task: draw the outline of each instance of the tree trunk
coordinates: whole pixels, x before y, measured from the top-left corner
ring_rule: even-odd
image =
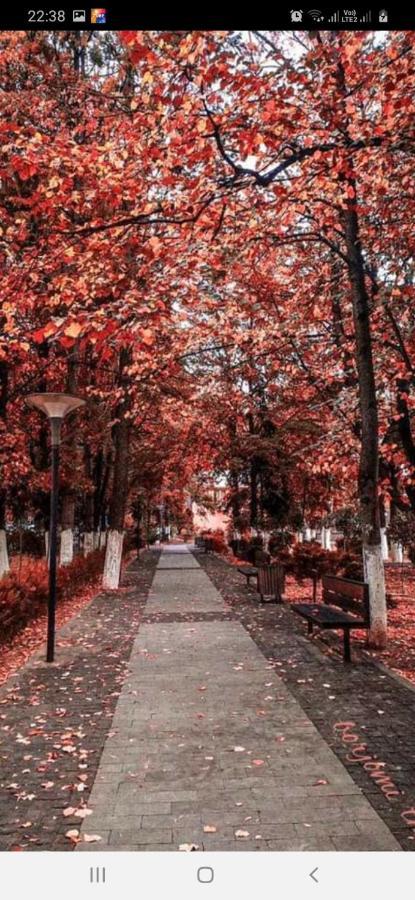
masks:
[[[85,531],[83,538],[84,538],[83,543],[83,555],[88,556],[94,549],[94,533],[90,531]]]
[[[6,491],[0,488],[0,578],[10,570],[7,543],[7,535],[5,527],[6,523]],[[0,361],[0,418],[5,425],[6,421],[7,401],[8,393],[8,370],[7,365],[4,361]]]
[[[354,170],[353,154],[347,156],[347,170],[339,174],[339,183],[345,190],[345,209],[343,215],[344,236],[346,247],[347,267],[352,301],[361,424],[361,444],[359,464],[358,487],[360,514],[362,529],[362,548],[364,575],[369,587],[370,619],[369,644],[380,649],[385,647],[387,639],[387,614],[380,528],[378,493],[379,471],[379,443],[378,410],[372,348],[369,295],[366,288],[364,264],[359,230],[357,185]],[[340,103],[343,112],[345,136],[352,141],[349,131],[349,120],[347,108],[348,87],[343,65],[339,54],[336,77]],[[341,47],[342,36],[333,38]]]
[[[113,437],[115,448],[112,489],[109,513],[109,530],[107,539],[103,581],[104,589],[116,589],[119,585],[121,568],[124,528],[124,521],[128,491],[128,473],[130,430],[130,420],[125,417],[129,407],[128,389],[125,383],[125,368],[129,363],[131,356],[130,350],[123,348],[120,354],[120,384],[125,386],[124,397],[117,408],[117,421],[113,430]]]
[[[345,235],[347,251],[348,269],[352,297],[361,420],[361,446],[358,483],[363,542],[363,561],[365,577],[369,585],[371,624],[369,640],[372,647],[383,648],[387,643],[387,615],[381,539],[378,493],[379,460],[378,412],[373,360],[369,308],[369,298],[366,290],[362,252],[360,243],[358,219],[356,209],[356,183],[352,174],[346,179],[350,194],[345,215]]]
[[[67,565],[72,562],[74,550],[73,544],[74,538],[75,514],[75,498],[71,488],[66,487],[61,490],[61,522],[60,555],[59,560],[61,565]],[[66,388],[69,393],[75,393],[77,388],[77,370],[79,358],[79,351],[76,345],[68,358],[68,367]],[[75,466],[77,453],[77,433],[76,429],[71,429],[67,444],[68,452],[71,465]]]
[[[7,542],[7,533],[5,527],[5,521],[6,507],[5,503],[6,497],[5,491],[0,491],[0,578],[10,570]]]
[[[72,562],[73,558],[74,520],[75,522],[75,499],[72,494],[66,491],[64,495],[62,503],[61,524],[60,549],[60,558],[59,556],[60,565],[67,565]]]
[[[93,551],[94,547],[93,520],[94,506],[92,493],[90,489],[85,495],[83,513],[83,555],[87,556]],[[85,474],[89,481],[91,481],[92,475],[92,463],[90,450],[85,443],[84,450]]]
[[[403,563],[403,547],[401,543],[395,541],[391,541],[391,558],[392,562],[399,563]]]
[[[10,570],[9,559],[8,555],[7,542],[7,536],[5,528],[0,528],[0,578]]]
[[[95,486],[93,500],[94,511],[93,515],[94,549],[98,549],[101,545],[101,532],[105,533],[106,523],[105,519],[107,491],[112,471],[113,463],[111,451],[107,453],[106,459],[104,459],[104,454],[101,449],[97,455],[94,470],[94,482]],[[105,536],[103,539],[105,547]]]

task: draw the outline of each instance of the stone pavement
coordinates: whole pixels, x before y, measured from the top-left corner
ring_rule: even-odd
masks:
[[[77,850],[177,850],[182,847],[204,850],[399,850],[399,844],[263,653],[234,615],[196,559],[183,544],[163,550],[128,665],[128,669],[89,799],[92,814],[84,820],[83,833],[100,835],[101,843],[79,843]]]
[[[223,597],[229,615],[241,623],[333,751],[404,850],[415,851],[415,687],[360,651],[355,640],[352,641],[353,665],[343,664],[341,635],[331,632],[316,632],[311,639],[306,636],[305,622],[290,610],[290,604],[261,603],[253,585],[248,587],[236,568],[218,554],[200,554],[198,560]],[[351,835],[342,838],[342,850],[360,850],[359,838]],[[374,779],[375,769],[380,770],[385,780],[393,783],[393,793]],[[345,731],[344,723],[350,723]]]
[[[0,850],[49,850],[72,851],[75,845],[65,836],[69,829],[79,829],[81,819],[64,815],[68,808],[80,809],[86,806],[125,676],[125,670],[143,612],[159,554],[153,551],[143,553],[124,575],[121,591],[101,593],[57,633],[56,663],[45,664],[43,647],[0,688]]]

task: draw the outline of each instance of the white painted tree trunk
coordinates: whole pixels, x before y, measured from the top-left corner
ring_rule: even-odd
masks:
[[[10,570],[8,554],[7,541],[7,535],[5,529],[1,529],[0,532],[0,578]]]
[[[389,549],[387,536],[385,527],[380,528],[381,536],[381,540],[382,554],[383,560],[388,560],[389,558]]]
[[[48,561],[49,559],[49,531],[45,531],[44,535],[45,543],[45,556]]]
[[[308,527],[306,527],[305,530],[305,541],[309,542],[310,541],[312,540],[312,536],[311,529]]]
[[[363,563],[365,580],[369,586],[369,595],[371,626],[369,634],[369,640],[372,645],[380,649],[386,646],[387,636],[387,613],[385,587],[384,568],[381,543],[374,545],[367,545],[363,547]]]
[[[332,549],[332,539],[331,528],[326,526],[325,531],[325,549],[329,551],[333,550]]]
[[[391,541],[391,558],[393,562],[399,563],[403,563],[403,545],[399,542]]]
[[[303,543],[303,535],[302,531],[299,531],[296,533],[297,543]]]
[[[325,526],[322,526],[321,531],[320,541],[322,549],[326,549],[326,530]]]
[[[101,531],[100,533],[99,544],[99,548],[102,549],[106,546],[107,536],[107,535],[106,531]]]
[[[99,549],[100,541],[100,531],[95,531],[94,534],[93,541],[94,549]]]
[[[88,556],[94,549],[94,532],[84,532],[83,551],[83,555]]]
[[[270,538],[270,532],[264,531],[263,534],[263,539],[264,543],[263,545],[264,551],[268,551],[269,542]]]
[[[71,563],[73,559],[73,529],[69,528],[61,530],[60,549],[60,558],[59,556],[60,565],[67,565]]]
[[[107,589],[117,589],[119,585],[121,567],[123,540],[123,533],[116,530],[110,529],[108,533],[103,578],[103,587]]]

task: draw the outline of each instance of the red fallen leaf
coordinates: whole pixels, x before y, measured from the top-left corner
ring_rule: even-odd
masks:
[[[329,784],[328,783],[328,781],[324,779],[320,779],[316,781],[315,781],[312,786],[316,786]]]
[[[79,831],[76,829],[72,829],[65,833],[65,837],[72,841],[74,843],[78,843],[80,839],[79,836]]]
[[[252,764],[256,766],[260,766],[264,765],[264,760],[260,759],[254,759],[253,761],[252,759]]]

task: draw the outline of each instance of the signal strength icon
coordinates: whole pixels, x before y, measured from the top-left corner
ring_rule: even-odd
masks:
[[[328,18],[328,22],[334,22],[332,23],[339,22],[340,22],[340,12],[338,11],[336,11],[333,15]]]
[[[309,9],[308,14],[313,20],[318,22],[323,21],[324,21],[324,16],[320,10],[310,10]]]
[[[370,23],[371,21],[371,11],[368,12],[360,17],[360,22],[363,23]]]

